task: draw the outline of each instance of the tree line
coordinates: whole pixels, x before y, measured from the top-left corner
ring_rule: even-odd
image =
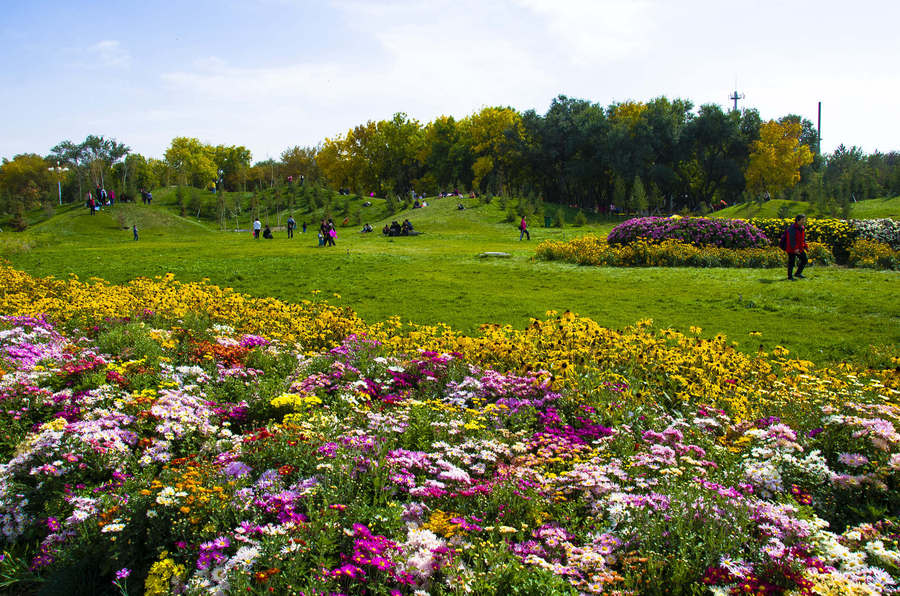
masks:
[[[617,209],[638,212],[681,211],[700,212],[741,201],[780,198],[808,200],[824,213],[846,211],[851,201],[900,194],[900,152],[866,154],[858,148],[841,145],[828,156],[820,153],[813,123],[794,114],[764,122],[755,109],[726,111],[713,103],[696,108],[690,100],[660,97],[647,102],[624,102],[605,105],[559,95],[544,114],[505,107],[486,107],[460,120],[443,115],[424,125],[400,112],[390,119],[360,124],[313,147],[292,146],[277,158],[253,163],[251,152],[244,146],[209,145],[195,138],[175,137],[161,159],[143,157],[115,139],[91,135],[78,144],[65,139],[44,155],[24,153],[0,164],[0,212],[14,214],[55,202],[58,179],[66,202],[83,200],[88,190],[101,185],[129,198],[143,188],[178,185],[233,191],[277,186],[290,178],[378,196],[407,196],[412,191],[429,194],[453,190],[532,197],[589,210]]]

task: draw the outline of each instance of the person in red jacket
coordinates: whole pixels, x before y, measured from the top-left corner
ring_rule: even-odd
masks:
[[[807,248],[807,244],[805,238],[805,230],[806,216],[802,214],[795,216],[795,222],[786,230],[786,237],[785,250],[788,256],[788,260],[787,271],[789,280],[794,281],[798,278],[803,280],[802,272],[808,261],[806,252]],[[798,264],[796,273],[793,273],[795,262]]]

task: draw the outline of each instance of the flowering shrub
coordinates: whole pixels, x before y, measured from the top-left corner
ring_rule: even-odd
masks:
[[[860,233],[851,221],[832,219],[807,219],[806,226],[806,242],[816,242],[824,244],[833,252],[840,262],[846,262],[847,252],[850,246]],[[772,245],[777,246],[782,234],[793,222],[793,218],[750,218],[747,222],[763,231]]]
[[[213,322],[145,313],[146,304],[172,285],[170,280],[146,281],[127,309],[108,285],[96,283],[97,319],[66,304],[70,294],[88,291],[80,284],[58,284],[17,274],[18,285],[0,297],[3,307],[27,310],[29,287],[53,317],[0,316],[0,417],[5,438],[0,444],[0,532],[5,545],[0,571],[6,589],[22,594],[76,580],[83,591],[103,592],[112,586],[149,594],[352,594],[493,593],[526,588],[534,593],[639,593],[647,591],[741,593],[890,593],[900,579],[897,524],[884,514],[900,508],[900,380],[896,371],[822,367],[789,358],[786,349],[750,356],[735,351],[725,339],[654,329],[648,321],[616,332],[569,313],[552,313],[523,330],[490,325],[469,337],[443,327],[405,327],[396,321],[364,327],[353,314],[320,304],[304,308],[334,316],[315,336],[293,328],[283,318],[308,312],[270,300],[268,325],[278,336],[257,330],[266,320],[235,307],[233,320],[220,310]],[[172,312],[187,313],[190,304],[218,290],[203,285],[165,300]]]
[[[591,234],[568,242],[554,241],[544,241],[538,245],[536,254],[539,258],[547,260],[560,260],[584,265],[607,266],[658,266],[770,268],[783,267],[786,259],[783,251],[773,247],[759,248],[731,249],[716,247],[699,247],[674,240],[666,240],[659,243],[651,243],[641,238],[627,245],[611,245]],[[817,243],[810,243],[808,253],[811,263],[822,265],[832,264],[834,259],[827,247]]]
[[[876,241],[859,238],[851,246],[849,250],[848,265],[855,267],[859,267],[881,269],[900,269],[900,251],[893,249],[888,244]]]
[[[882,243],[889,245],[894,250],[900,250],[900,221],[884,218],[885,219],[861,220],[851,220],[851,223],[857,231],[859,238]]]
[[[618,225],[608,234],[607,241],[611,244],[629,244],[639,240],[654,244],[669,240],[673,240],[697,246],[711,246],[729,248],[753,248],[765,246],[768,242],[764,233],[752,225],[740,220],[689,218],[643,217],[628,220]]]

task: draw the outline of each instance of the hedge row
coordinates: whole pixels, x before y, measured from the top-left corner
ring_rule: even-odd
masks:
[[[768,245],[770,241],[761,230],[742,220],[694,218],[676,217],[645,217],[630,219],[615,227],[608,235],[607,243],[617,245],[628,245],[640,239],[650,243],[659,243],[669,239],[700,247],[710,246],[735,249],[756,248]]]
[[[783,250],[773,247],[732,249],[712,246],[700,247],[675,240],[667,240],[657,243],[641,239],[626,245],[613,245],[591,234],[568,242],[556,241],[546,241],[539,244],[536,255],[542,260],[557,260],[581,265],[606,266],[702,267],[755,268],[782,268],[786,261]],[[834,257],[825,245],[810,242],[808,253],[811,262],[818,265],[828,265],[834,263]]]

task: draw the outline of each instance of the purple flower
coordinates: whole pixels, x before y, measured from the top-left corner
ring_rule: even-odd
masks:
[[[234,477],[241,477],[249,475],[252,469],[249,465],[239,461],[235,461],[228,464],[223,470],[226,475]]]
[[[116,572],[115,576],[117,580],[121,580],[125,579],[130,576],[131,572],[131,570],[127,568],[123,568]]]

